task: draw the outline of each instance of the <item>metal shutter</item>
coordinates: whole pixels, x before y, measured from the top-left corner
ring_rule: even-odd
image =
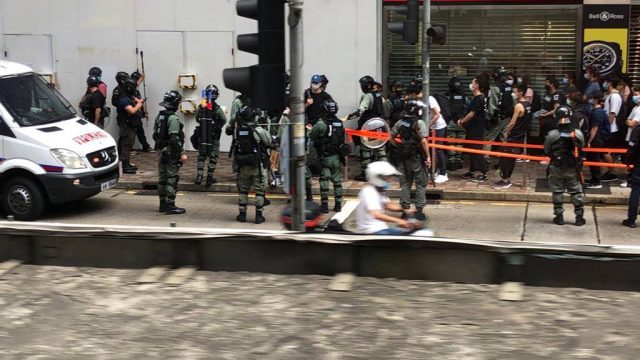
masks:
[[[629,60],[627,72],[632,80],[634,86],[640,85],[640,6],[631,6],[631,22],[629,38]]]
[[[578,10],[574,8],[570,9],[498,9],[433,7],[432,12],[432,23],[442,21],[448,24],[447,44],[443,46],[435,45],[431,46],[431,79],[432,93],[444,93],[447,89],[447,84],[453,70],[457,69],[461,78],[467,82],[484,70],[492,70],[495,66],[502,65],[509,71],[517,71],[520,75],[528,73],[536,90],[543,91],[544,78],[549,75],[555,75],[560,81],[564,73],[576,70],[577,24]],[[386,48],[388,80],[400,80],[407,84],[421,72],[422,54],[421,40],[416,47],[404,43],[400,35],[387,33],[385,44]],[[386,6],[384,14],[386,22],[402,21],[402,16],[396,14],[393,6]]]

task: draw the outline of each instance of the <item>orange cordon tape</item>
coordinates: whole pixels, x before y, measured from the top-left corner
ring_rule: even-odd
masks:
[[[480,145],[495,145],[505,147],[522,147],[538,149],[543,149],[542,145],[519,144],[511,143],[481,141],[457,139],[429,137],[429,142],[428,146],[433,148],[453,151],[458,152],[463,152],[494,156],[499,157],[504,157],[528,160],[533,161],[549,161],[548,157],[519,154],[463,148],[455,146],[435,144],[434,141],[449,142]],[[361,130],[345,129],[346,133],[349,137],[356,136],[385,140],[390,140],[390,133]],[[614,168],[632,168],[634,167],[623,164],[616,164],[596,162],[590,162],[588,161],[583,163],[584,166],[596,166]],[[583,151],[590,152],[599,152],[626,153],[626,150],[622,149],[583,148]]]

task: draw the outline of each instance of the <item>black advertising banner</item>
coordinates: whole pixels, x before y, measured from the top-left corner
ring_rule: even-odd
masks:
[[[583,70],[589,66],[593,66],[599,71],[601,75],[605,75],[620,71],[627,72],[628,48],[628,40],[630,9],[630,5],[583,5],[583,51],[582,64]]]

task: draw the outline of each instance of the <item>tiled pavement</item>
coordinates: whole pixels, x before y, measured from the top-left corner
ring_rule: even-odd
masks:
[[[535,192],[536,179],[545,178],[545,165],[533,162],[517,164],[512,180],[514,185],[510,189],[502,190],[494,190],[490,186],[499,179],[497,171],[491,170],[489,174],[489,181],[479,184],[462,179],[461,175],[466,172],[466,168],[453,172],[449,172],[449,182],[435,186],[429,183],[428,190],[432,197],[453,200],[525,201],[532,201],[551,202],[551,194],[546,192]],[[231,161],[226,153],[221,154],[214,176],[219,182],[207,189],[203,185],[197,186],[193,184],[196,172],[196,152],[188,152],[189,159],[180,171],[179,189],[184,191],[236,192],[235,177],[231,168]],[[148,153],[138,152],[131,160],[140,169],[136,175],[122,175],[119,182],[119,188],[136,189],[155,188],[157,181],[157,153]],[[610,185],[611,194],[594,194],[587,190],[587,201],[612,204],[627,204],[630,189],[620,187],[620,182],[615,182]],[[359,171],[356,157],[351,157],[349,161],[348,179],[343,182],[345,195],[355,196],[362,187],[363,183],[351,180]],[[318,195],[319,189],[317,177],[313,181],[314,193]],[[282,193],[282,188],[270,188],[267,192]],[[391,192],[392,197],[399,196],[397,185]],[[617,176],[622,179],[626,176],[620,171]],[[588,178],[587,169],[584,175]],[[494,159],[491,165],[496,164]]]

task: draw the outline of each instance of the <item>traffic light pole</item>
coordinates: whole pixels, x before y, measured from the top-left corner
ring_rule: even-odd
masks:
[[[431,28],[431,15],[430,0],[424,0],[423,4],[424,10],[424,17],[421,37],[422,35],[423,55],[423,86],[422,90],[423,96],[423,101],[425,104],[425,108],[423,112],[423,119],[428,129],[431,117],[431,113],[429,101],[430,91],[430,38],[427,34],[427,29]],[[435,154],[432,148],[431,160],[432,158],[432,164],[435,164]],[[433,180],[435,185],[435,179],[431,179]],[[432,175],[435,172],[431,171]]]
[[[304,231],[305,211],[305,168],[306,156],[305,139],[306,133],[304,115],[304,102],[302,95],[304,90],[303,69],[303,0],[289,0],[289,17],[288,22],[290,29],[290,65],[291,99],[290,106],[291,128],[290,134],[291,138],[290,147],[290,191],[292,210],[292,231]]]

